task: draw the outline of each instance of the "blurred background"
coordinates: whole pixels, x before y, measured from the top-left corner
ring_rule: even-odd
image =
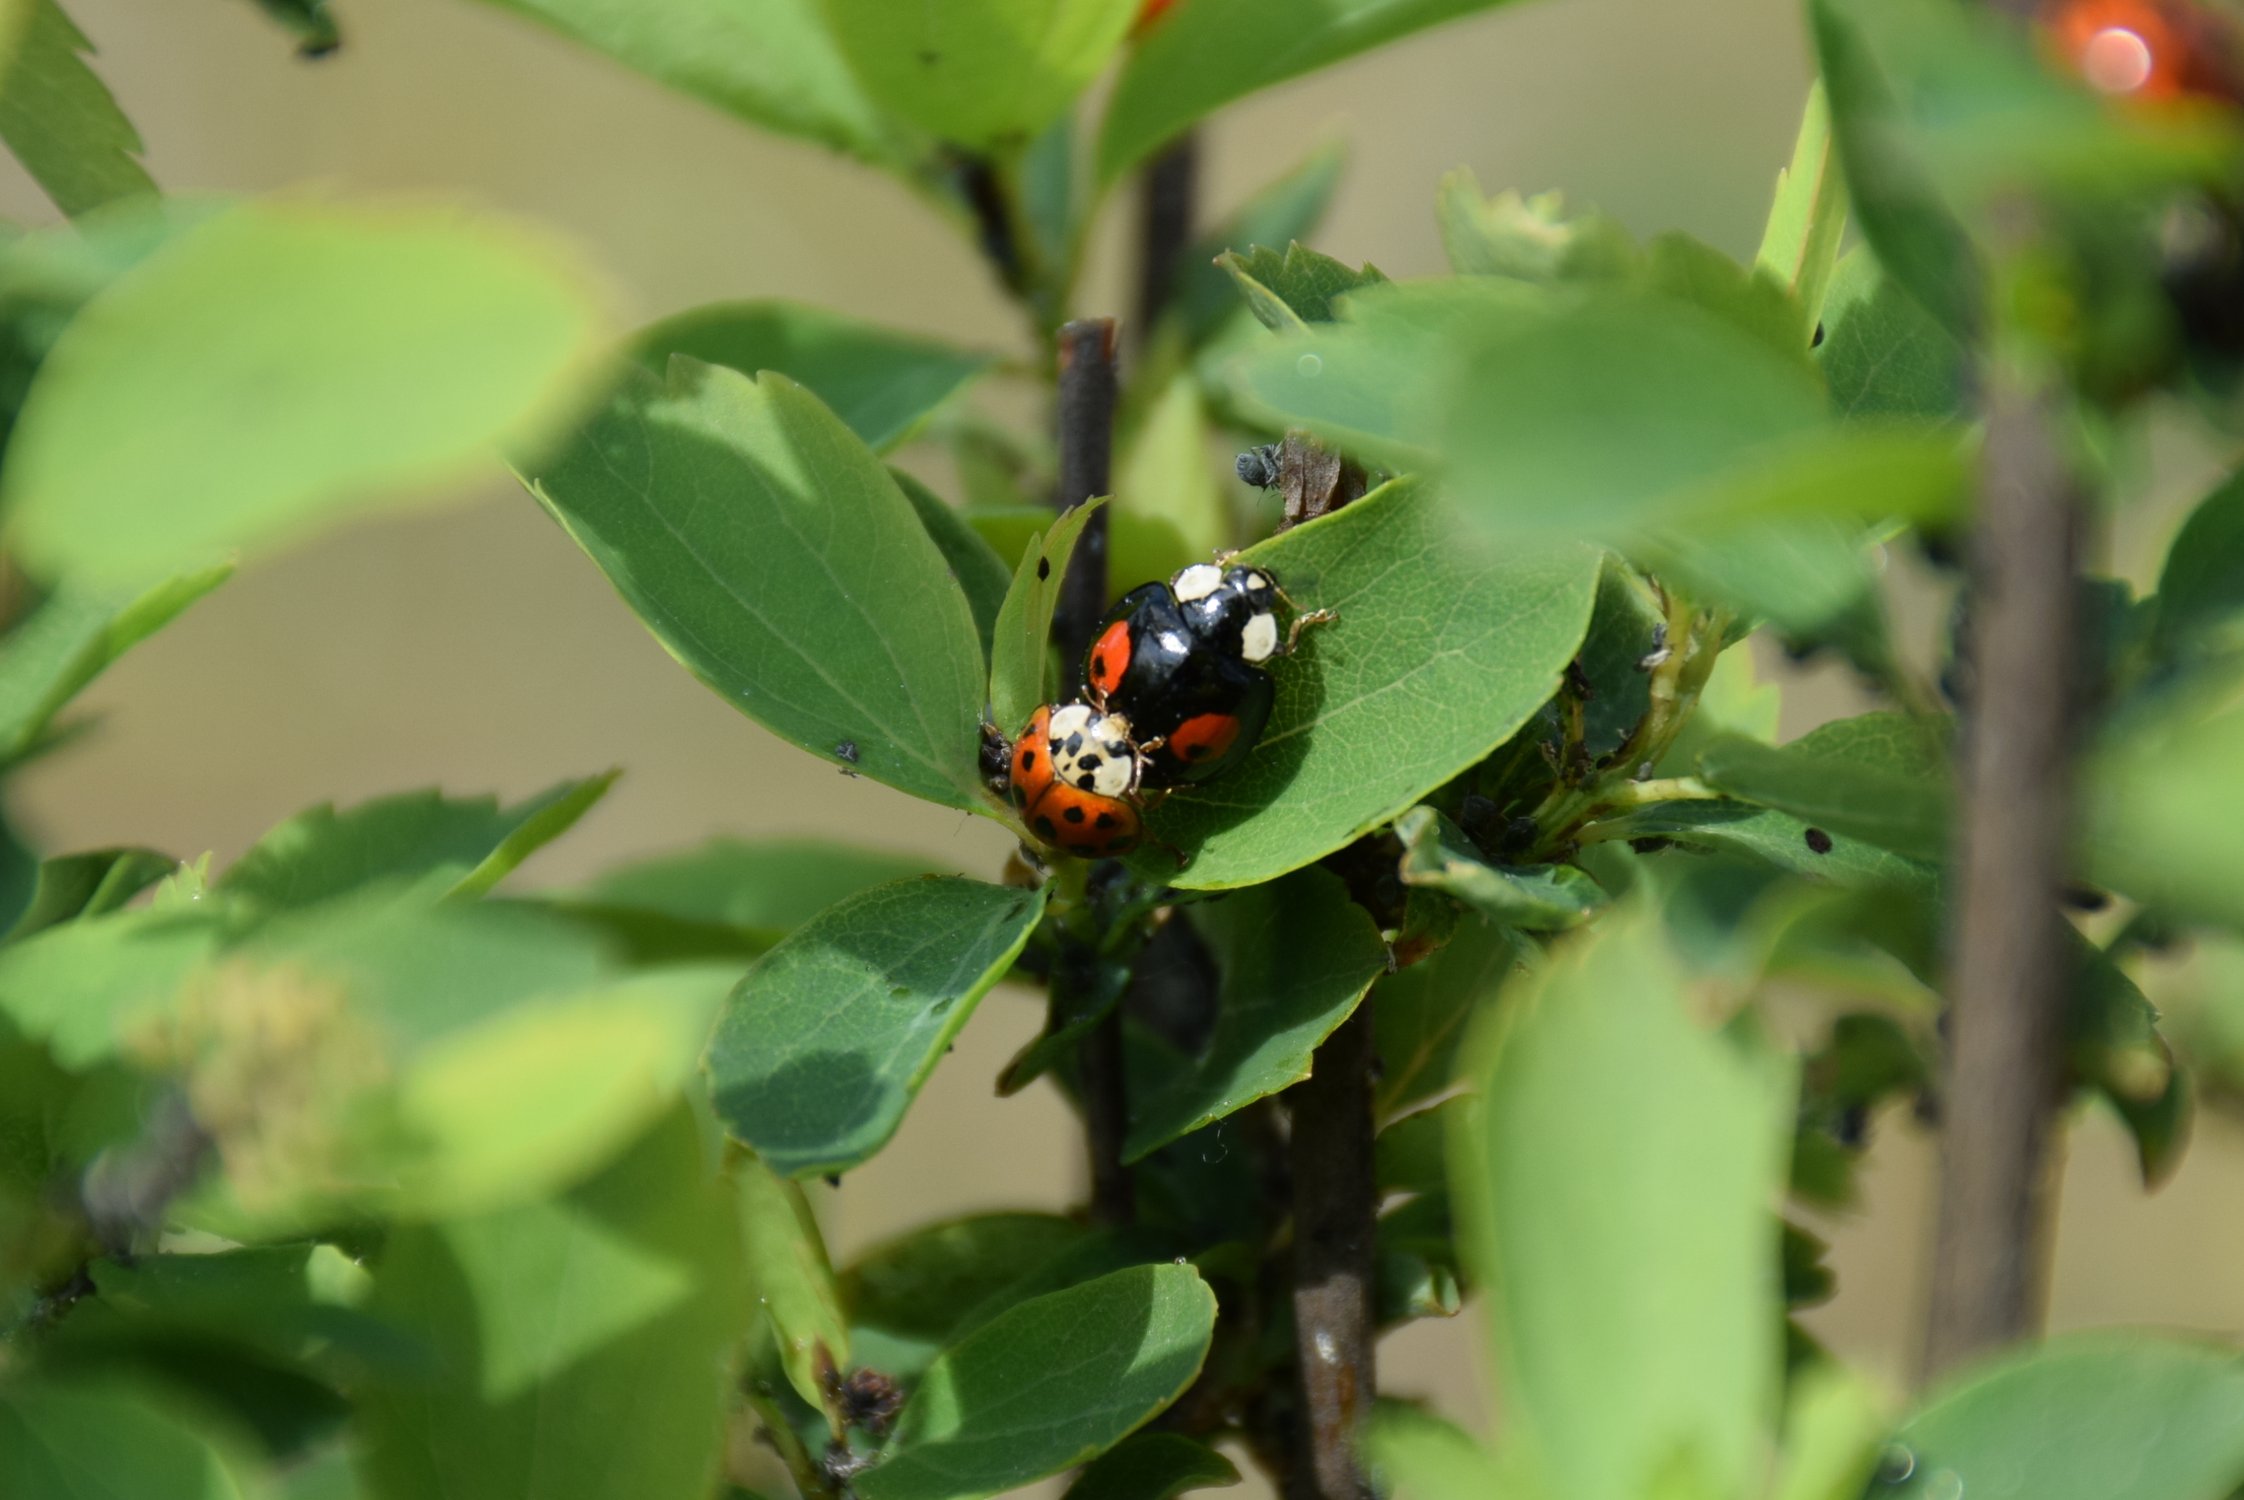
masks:
[[[247,571],[115,668],[84,700],[106,719],[94,735],[22,772],[17,810],[37,842],[56,850],[127,841],[227,862],[272,824],[306,806],[428,786],[520,797],[562,778],[621,765],[624,781],[581,827],[532,862],[518,884],[566,884],[617,861],[726,835],[820,834],[919,852],[987,878],[1009,852],[999,829],[833,772],[737,715],[670,662],[571,543],[495,465],[485,480],[414,516],[360,525]],[[633,324],[719,298],[785,297],[1019,356],[1031,343],[968,244],[891,180],[815,149],[762,136],[506,14],[461,0],[340,0],[344,50],[308,63],[245,0],[75,0],[103,75],[148,142],[147,164],[167,192],[249,193],[299,186],[465,200],[545,223],[582,243]],[[1202,219],[1211,221],[1329,138],[1348,143],[1350,164],[1318,248],[1403,278],[1444,268],[1430,206],[1441,173],[1469,165],[1487,190],[1560,188],[1644,234],[1677,227],[1748,258],[1797,123],[1810,70],[1793,0],[1541,0],[1443,28],[1232,107],[1206,133]],[[2117,1126],[2089,1113],[2072,1130],[2054,1267],[2054,1327],[2144,1322],[2244,1336],[2244,1130],[2207,1114],[2176,1180],[2147,1198]],[[1003,1102],[990,1089],[996,1070],[1041,1023],[1026,995],[1001,989],[987,1001],[889,1148],[820,1205],[838,1259],[925,1218],[1002,1207],[1062,1207],[1081,1195],[1078,1134],[1047,1085]],[[1931,1198],[1929,1143],[1904,1112],[1880,1120],[1861,1213],[1823,1219],[1841,1292],[1806,1322],[1840,1353],[1898,1385],[1914,1366]],[[2176,507],[2195,498],[2212,470],[2184,441],[2161,437],[2132,463],[2142,503],[2109,536],[2107,565],[2141,583],[2153,574]],[[1382,1346],[1382,1382],[1477,1426],[1485,1409],[1468,1329],[1418,1322]],[[1131,204],[1111,205],[1079,309],[1120,312],[1129,304]],[[1855,708],[1845,680],[1768,663],[1787,683],[1786,734]],[[59,217],[11,161],[0,159],[0,217],[31,224]]]

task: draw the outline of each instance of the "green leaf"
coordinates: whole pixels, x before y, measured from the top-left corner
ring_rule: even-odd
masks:
[[[826,12],[835,36],[865,87],[885,108],[949,144],[974,150],[1019,149],[1066,109],[1103,68],[1128,31],[1133,8],[1107,0],[950,0],[946,5],[899,9],[889,0],[826,0]]]
[[[324,57],[340,48],[342,41],[341,31],[329,8],[329,0],[258,0],[259,7],[298,41],[298,57],[309,59]]]
[[[732,1134],[754,1148],[774,1170],[793,1177],[846,1170],[874,1154],[893,1135],[909,1103],[984,993],[1006,972],[1041,916],[1046,896],[952,877],[923,877],[886,884],[848,899],[792,933],[753,967],[731,996],[710,1048],[709,1067],[718,1111]]]
[[[1062,1500],[1169,1500],[1188,1491],[1237,1485],[1242,1477],[1231,1461],[1199,1441],[1174,1432],[1139,1433],[1114,1447],[1084,1469],[1067,1490]]]
[[[1463,1098],[1451,1098],[1425,1110],[1406,1115],[1380,1130],[1375,1140],[1376,1182],[1383,1193],[1434,1194],[1444,1192],[1448,1184],[1447,1143],[1461,1113]]]
[[[1308,324],[1334,321],[1333,299],[1360,288],[1385,283],[1388,279],[1369,263],[1357,269],[1290,241],[1283,252],[1256,244],[1243,251],[1230,250],[1217,257],[1217,263],[1229,274],[1259,321],[1278,333],[1296,330]]]
[[[1050,637],[1052,619],[1077,541],[1092,514],[1106,502],[1099,496],[1064,513],[1022,553],[993,630],[988,701],[993,722],[1008,735],[1024,727],[1037,708],[1052,701],[1063,674],[1055,674],[1055,653]]]
[[[901,1415],[885,1459],[854,1482],[863,1500],[965,1500],[1007,1491],[1081,1463],[1108,1448],[1169,1405],[1196,1377],[1209,1348],[1216,1310],[1214,1294],[1189,1266],[1158,1264],[1129,1269],[1021,1304],[984,1325],[932,1363]]]
[[[744,1154],[736,1165],[735,1178],[741,1202],[746,1276],[777,1343],[786,1377],[798,1395],[814,1409],[826,1409],[831,1399],[834,1377],[847,1369],[850,1358],[850,1336],[822,1235],[800,1187],[778,1175],[751,1154]]]
[[[5,638],[0,653],[0,766],[20,760],[40,746],[58,714],[72,698],[137,643],[156,632],[230,575],[231,567],[220,567],[174,578],[136,595],[100,595],[63,587]]]
[[[121,907],[134,896],[174,870],[179,862],[173,857],[151,849],[128,847],[84,852],[45,860],[38,866],[37,883],[28,906],[5,935],[11,942],[61,923],[104,915]]]
[[[1627,818],[1629,837],[1665,837],[1692,848],[1738,852],[1785,871],[1849,888],[1888,887],[1921,890],[1929,894],[1937,878],[1936,866],[1895,853],[1860,838],[1820,829],[1821,839],[1810,836],[1811,825],[1798,816],[1730,801],[1698,802],[1681,801],[1659,804]]]
[[[203,563],[219,549],[274,544],[329,521],[476,473],[493,443],[536,440],[576,401],[606,320],[591,280],[558,244],[514,226],[445,210],[360,209],[301,199],[239,205],[188,230],[92,299],[61,334],[25,401],[0,483],[26,563],[95,581],[137,581],[156,570]]]
[[[819,0],[699,0],[691,5],[647,4],[634,0],[487,0],[497,6],[528,16],[674,89],[757,125],[823,143],[884,166],[901,162],[907,147],[848,67],[829,29]]]
[[[719,837],[692,849],[612,869],[566,897],[565,910],[595,913],[628,930],[635,916],[702,931],[724,951],[762,951],[833,904],[883,883],[933,871],[929,861],[915,856],[809,840],[750,841]]]
[[[2244,1372],[2231,1351],[2140,1333],[2100,1332],[2059,1337],[1967,1374],[1936,1394],[1899,1434],[1916,1459],[1914,1476],[1901,1494],[1939,1495],[1960,1481],[1966,1496],[2003,1500],[2218,1500],[2244,1481]]]
[[[747,1317],[735,1210],[700,1121],[681,1105],[603,1172],[563,1195],[502,1212],[420,1228],[392,1228],[377,1267],[371,1309],[431,1349],[419,1379],[392,1379],[369,1388],[359,1403],[369,1495],[387,1500],[423,1500],[432,1495],[539,1496],[541,1500],[628,1500],[706,1494],[715,1480],[732,1385],[728,1354]]]
[[[1635,271],[1641,259],[1635,242],[1618,222],[1596,211],[1566,219],[1563,195],[1554,191],[1527,199],[1513,189],[1487,199],[1470,168],[1458,168],[1441,179],[1435,209],[1447,258],[1457,275],[1502,276],[1537,282],[1614,279]]]
[[[1186,1068],[1137,1096],[1123,1156],[1129,1162],[1308,1076],[1315,1047],[1349,1015],[1387,961],[1386,949],[1368,915],[1353,903],[1340,879],[1322,871],[1301,871],[1277,883],[1253,887],[1189,909],[1190,917],[1214,958],[1220,978],[1215,1030],[1202,1054]]]
[[[433,898],[472,898],[486,893],[533,852],[566,831],[603,796],[620,772],[563,782],[514,806],[502,807],[495,796],[449,800],[434,789],[376,799],[339,813],[331,803],[300,813],[266,834],[219,878],[214,889],[221,895],[268,912],[303,909],[376,885],[413,886]]]
[[[198,1342],[265,1357],[280,1367],[324,1379],[348,1380],[372,1370],[398,1370],[414,1364],[419,1353],[359,1308],[371,1283],[368,1272],[334,1246],[299,1244],[228,1249],[208,1253],[140,1255],[130,1262],[96,1261],[89,1270],[98,1298],[74,1311],[67,1329],[57,1335],[87,1354],[119,1344],[158,1348]]]
[[[1717,739],[1700,754],[1700,774],[1709,784],[1739,799],[1775,808],[1832,834],[1856,837],[1896,853],[1937,862],[1947,857],[1949,805],[1946,759],[1936,728],[1897,713],[1882,712],[1831,722],[1779,748],[1736,737]]]
[[[753,377],[767,370],[783,374],[819,398],[876,452],[887,452],[913,435],[931,412],[995,362],[994,357],[907,335],[806,305],[777,301],[717,303],[678,314],[649,327],[632,341],[632,356],[658,377],[666,373],[670,356],[680,354]]]
[[[127,1031],[174,999],[182,984],[216,948],[217,932],[200,914],[159,911],[126,911],[102,919],[62,924],[0,949],[0,1013],[29,1039],[45,1043],[64,1066],[77,1069],[114,1057]]]
[[[1771,1500],[1859,1500],[1872,1482],[1890,1424],[1874,1391],[1862,1377],[1835,1365],[1821,1364],[1797,1374],[1787,1403],[1782,1477]]]
[[[756,380],[681,358],[673,360],[669,382],[631,378],[563,451],[524,469],[525,480],[669,651],[721,696],[788,741],[900,790],[955,808],[983,806],[977,724],[982,701],[980,652],[966,599],[909,503],[877,459],[818,399],[779,375]]]
[[[1529,1500],[1536,1492],[1513,1479],[1514,1465],[1502,1466],[1480,1443],[1453,1422],[1420,1408],[1383,1401],[1375,1410],[1365,1441],[1366,1452],[1380,1478],[1405,1500]]]
[[[1962,417],[1966,399],[1968,354],[1955,332],[1935,319],[1896,281],[1884,274],[1870,254],[1857,249],[1838,263],[1821,316],[1825,336],[1815,352],[1830,390],[1833,411],[1843,418],[1954,421]]]
[[[2244,613],[2244,471],[2230,476],[2194,507],[2168,547],[2155,598],[2151,626],[2151,650],[2162,659],[2204,654],[2238,643],[2236,618]]]
[[[39,1500],[243,1500],[258,1493],[191,1421],[168,1412],[127,1386],[21,1379],[0,1386],[0,1494]]]
[[[1075,1221],[1051,1214],[997,1213],[950,1220],[916,1229],[868,1250],[842,1274],[842,1292],[854,1326],[939,1346],[956,1340],[977,1308],[1024,1281],[1057,1258],[1084,1245],[1091,1232]]]
[[[1617,914],[1562,948],[1509,1008],[1477,1073],[1479,1117],[1451,1143],[1457,1191],[1471,1213],[1468,1246],[1490,1301],[1510,1432],[1532,1457],[1550,1492],[1584,1500],[1637,1500],[1659,1476],[1688,1464],[1705,1495],[1749,1494],[1760,1482],[1781,1389],[1782,1345],[1772,1303],[1778,1267],[1768,1211],[1783,1183],[1793,1095],[1785,1064],[1750,1039],[1711,1034],[1688,1015],[1684,977],[1660,947],[1657,924],[1643,912]]]
[[[24,0],[25,14],[10,47],[0,50],[0,138],[62,211],[74,217],[118,200],[154,194],[157,189],[138,159],[143,143],[105,85],[86,63],[92,46],[54,0]]]
[[[1288,245],[1308,237],[1322,220],[1345,164],[1346,150],[1336,142],[1321,148],[1240,206],[1229,218],[1200,236],[1186,249],[1178,267],[1171,311],[1180,322],[1188,345],[1199,346],[1239,307],[1239,292],[1230,275],[1217,262],[1224,252],[1255,246]]]
[[[2230,708],[2201,719],[2179,704],[2172,711],[2125,725],[2090,761],[2085,772],[2080,838],[2088,879],[2182,916],[2244,927],[2244,844],[2233,792],[2236,770],[2244,753],[2244,710]]]
[[[1459,828],[1433,808],[1421,806],[1404,813],[1395,823],[1395,833],[1406,846],[1399,873],[1409,886],[1442,891],[1501,924],[1530,931],[1558,931],[1577,925],[1605,904],[1605,895],[1592,878],[1577,868],[1550,865],[1507,867],[1489,864]]]
[[[1137,41],[1108,108],[1098,152],[1098,179],[1107,185],[1168,140],[1223,105],[1274,84],[1308,73],[1421,29],[1491,7],[1497,0],[1319,0],[1307,7],[1294,0],[1232,0],[1221,4],[1186,1],[1170,10]]]
[[[1109,521],[1129,515],[1138,525],[1110,531],[1108,577],[1119,580],[1165,578],[1224,549],[1232,534],[1232,509],[1208,459],[1213,436],[1199,383],[1189,375],[1179,375],[1155,397],[1131,439],[1113,480],[1114,498]],[[1130,546],[1157,533],[1161,545],[1155,548]]]
[[[891,476],[919,516],[967,600],[986,659],[992,646],[996,623],[1011,582],[1011,569],[961,512],[939,497],[923,483],[901,470],[891,468]]]
[[[1383,1068],[1374,1090],[1375,1114],[1388,1119],[1446,1089],[1453,1080],[1453,1061],[1470,1021],[1527,962],[1531,952],[1513,930],[1477,917],[1464,920],[1449,943],[1427,960],[1377,980],[1372,993],[1375,1037]]]
[[[1148,819],[1156,834],[1194,853],[1190,868],[1163,876],[1182,887],[1213,888],[1255,883],[1306,864],[1381,826],[1502,743],[1549,697],[1586,631],[1601,559],[1588,549],[1491,555],[1458,540],[1443,508],[1408,481],[1397,481],[1333,514],[1249,549],[1241,559],[1272,570],[1302,609],[1334,608],[1339,618],[1302,636],[1300,651],[1275,664],[1276,706],[1259,744],[1236,770],[1170,798]]]
[[[1790,166],[1779,175],[1775,199],[1755,265],[1792,293],[1806,324],[1813,329],[1821,314],[1846,220],[1846,195],[1831,137],[1829,106],[1822,83],[1812,85]]]

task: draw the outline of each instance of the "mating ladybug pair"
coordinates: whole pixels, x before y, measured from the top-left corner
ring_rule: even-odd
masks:
[[[1290,632],[1281,637],[1277,611],[1288,602],[1271,574],[1254,566],[1199,564],[1133,590],[1119,602],[1086,653],[1084,701],[1039,707],[1010,749],[1009,793],[1035,835],[1051,847],[1090,858],[1129,853],[1143,836],[1139,794],[1206,780],[1241,758],[1253,746],[1269,717],[1275,688],[1264,665],[1291,650],[1303,627],[1332,618],[1328,610],[1297,614]]]

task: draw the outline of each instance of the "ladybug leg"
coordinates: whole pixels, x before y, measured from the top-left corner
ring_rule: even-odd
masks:
[[[1290,656],[1297,648],[1300,637],[1310,627],[1332,622],[1338,619],[1337,611],[1327,608],[1295,614],[1282,653]]]

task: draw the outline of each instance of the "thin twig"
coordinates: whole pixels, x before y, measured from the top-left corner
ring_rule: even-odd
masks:
[[[1140,347],[1147,341],[1171,302],[1195,228],[1200,150],[1198,132],[1189,130],[1152,160],[1140,181],[1140,233],[1139,294],[1135,335]]]
[[[2052,393],[1997,370],[1990,389],[1981,498],[1973,537],[1970,594],[1970,668],[1960,753],[1959,850],[1954,878],[1948,1060],[1942,1098],[1943,1151],[1938,1221],[1923,1367],[1927,1376],[2035,1330],[2041,1320],[2049,1170],[2047,1149],[2060,1089],[2060,1013],[2068,976],[2061,911],[2070,817],[2077,548],[2083,513],[2075,480],[2062,457]]]
[[[1377,1192],[1374,1173],[1373,1084],[1375,1044],[1370,997],[1316,1051],[1311,1078],[1289,1090],[1294,1221],[1294,1314],[1302,1412],[1296,1437],[1302,1451],[1287,1472],[1286,1500],[1370,1500],[1373,1491],[1357,1457],[1358,1438],[1375,1396],[1374,1305]]]
[[[1059,507],[1063,512],[1109,490],[1113,418],[1116,397],[1115,326],[1111,319],[1087,319],[1063,325],[1058,342]],[[1120,1007],[1115,1007],[1090,1030],[1080,1047],[1081,1089],[1090,1162],[1093,1218],[1104,1225],[1128,1225],[1135,1217],[1134,1183],[1121,1157],[1129,1116]],[[1070,695],[1081,689],[1082,661],[1104,612],[1107,589],[1107,533],[1104,509],[1092,515],[1079,537],[1054,615],[1053,636],[1062,657],[1063,685]],[[1086,983],[1096,963],[1095,951],[1085,951],[1080,963],[1061,962],[1053,971],[1055,1013],[1065,999],[1056,989],[1080,971]]]

